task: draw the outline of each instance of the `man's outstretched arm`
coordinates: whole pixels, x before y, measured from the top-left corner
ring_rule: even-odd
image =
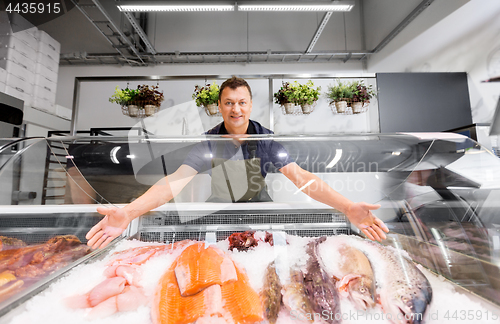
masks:
[[[372,214],[371,210],[379,209],[380,205],[374,205],[361,202],[357,203],[353,202],[334,190],[317,176],[303,169],[297,163],[292,162],[283,167],[279,170],[300,189],[306,194],[312,198],[318,201],[328,205],[338,210],[346,215],[350,222],[360,229],[366,236],[372,240],[380,241],[386,238],[385,232],[390,232],[382,221]]]
[[[132,220],[151,210],[156,208],[166,203],[176,196],[193,178],[198,172],[190,166],[183,164],[173,173],[161,179],[141,196],[129,204],[121,208],[112,207],[108,208],[98,207],[97,212],[106,216],[88,232],[86,236],[88,240],[87,244],[93,248],[102,248],[106,246],[115,238],[122,234]]]

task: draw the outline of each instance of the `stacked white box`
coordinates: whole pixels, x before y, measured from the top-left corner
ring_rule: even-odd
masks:
[[[34,87],[35,73],[38,44],[38,40],[36,36],[37,28],[33,27],[16,32],[12,32],[21,29],[14,21],[11,26],[8,20],[2,20],[0,27],[0,68],[5,69],[4,84],[0,81],[0,90],[6,93],[24,101],[24,105],[31,106]],[[20,25],[26,22],[19,21]]]
[[[25,32],[20,32],[15,34],[9,35],[0,35],[0,57],[8,57],[9,53],[13,50],[17,51],[20,54],[33,61],[37,60],[36,59],[36,48],[34,48],[29,44],[22,39],[17,36]]]
[[[60,44],[49,35],[43,31],[38,31],[37,37],[39,41],[37,49],[37,57],[36,59],[37,63],[41,64],[48,68],[48,69],[57,73],[58,71],[60,51]]]
[[[6,83],[7,75],[7,71],[5,69],[1,68],[0,69],[0,92],[5,92]]]
[[[60,43],[58,42],[45,32],[40,30],[39,29],[37,36],[37,37],[39,41],[37,50],[44,53],[55,56],[58,58],[60,53]]]
[[[57,77],[59,64],[60,44],[43,31],[38,31],[37,36],[39,40],[36,56],[36,65],[35,70],[36,74],[34,80],[33,107],[56,114],[56,108],[55,104],[57,85]]]
[[[38,64],[37,63],[35,72],[36,74],[35,78],[39,77],[39,76],[44,78],[54,83],[57,83],[58,75],[58,73],[54,71],[48,69],[48,68],[41,64]]]
[[[24,105],[31,106],[32,98],[33,84],[30,83],[18,77],[13,74],[8,74],[7,79],[5,93],[15,97],[24,101]]]

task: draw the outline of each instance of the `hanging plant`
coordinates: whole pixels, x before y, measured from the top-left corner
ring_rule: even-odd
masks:
[[[219,87],[215,81],[211,84],[208,84],[204,86],[195,85],[195,90],[192,96],[193,99],[195,99],[196,105],[199,107],[206,107],[213,104],[218,104],[219,92]]]
[[[159,107],[164,100],[164,97],[163,92],[158,90],[159,86],[138,85],[138,94],[136,98],[136,100],[141,104],[139,105],[143,107],[147,105],[151,105],[157,107]]]
[[[274,92],[275,103],[281,105],[279,106],[284,106],[289,103],[293,104],[292,100],[290,99],[294,90],[290,84],[289,82],[282,82],[282,87],[275,94]]]
[[[196,105],[199,107],[204,107],[207,112],[207,114],[212,115],[216,115],[218,111],[219,87],[215,81],[211,84],[207,84],[204,86],[195,85],[195,90],[192,96],[193,99],[195,99]]]
[[[130,104],[131,104],[131,102],[135,100],[140,91],[136,90],[130,89],[128,87],[124,89],[120,89],[120,87],[116,86],[114,94],[109,98],[109,102],[116,103],[122,106],[126,106]]]

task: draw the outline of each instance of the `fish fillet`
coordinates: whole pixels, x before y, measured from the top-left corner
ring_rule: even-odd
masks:
[[[211,246],[206,249],[204,243],[198,243],[187,247],[177,259],[177,264],[175,268],[175,273],[180,291],[182,296],[188,296],[193,295],[214,284],[222,285],[237,279],[236,271],[233,262],[220,250]]]
[[[185,324],[195,322],[198,318],[208,316],[219,314],[222,306],[221,299],[221,287],[216,284],[211,286],[196,294],[187,297],[181,296],[175,273],[176,261],[162,277],[155,292],[152,310],[152,319],[154,324]]]
[[[223,305],[224,310],[228,311],[230,314],[234,323],[239,323],[243,324],[248,323],[257,323],[263,321],[263,307],[259,296],[256,291],[251,288],[248,277],[242,268],[236,265],[237,281],[225,284],[221,286]]]

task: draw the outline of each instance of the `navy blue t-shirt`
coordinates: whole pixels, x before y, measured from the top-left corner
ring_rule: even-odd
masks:
[[[278,170],[283,167],[292,162],[288,153],[282,145],[272,140],[263,139],[256,141],[244,141],[241,147],[242,152],[245,160],[255,157],[260,158],[261,170],[261,175],[265,178],[272,164]],[[212,167],[211,162],[212,158],[217,156],[226,159],[230,159],[237,152],[233,145],[229,145],[230,141],[224,141],[225,145],[218,145],[216,140],[212,141],[208,140],[198,144],[193,148],[185,159],[184,163],[199,172],[210,172]],[[273,134],[272,131],[264,127],[256,121],[250,120],[247,134]],[[215,135],[228,134],[224,126],[224,121],[205,133],[207,135]]]

